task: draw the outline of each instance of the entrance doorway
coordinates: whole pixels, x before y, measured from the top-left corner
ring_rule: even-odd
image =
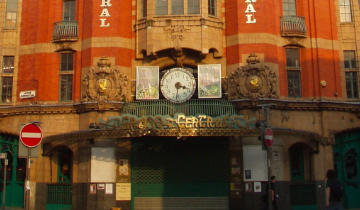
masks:
[[[360,152],[360,131],[354,131],[352,132],[345,133],[336,136],[336,142],[334,148],[334,158],[335,168],[337,172],[339,180],[342,182],[344,189],[344,194],[343,203],[345,208],[350,209],[356,209],[360,208]]]
[[[57,166],[56,175],[57,173],[56,179],[56,183],[50,184],[47,185],[47,199],[46,210],[72,210],[72,177],[73,153],[69,148],[65,147],[59,147],[54,150],[54,152],[51,156],[51,159],[55,160]]]
[[[23,207],[24,201],[24,184],[26,173],[26,160],[22,158],[18,158],[18,137],[14,136],[0,134],[0,153],[6,153],[7,155],[8,162],[6,174],[6,192],[5,205],[9,207]],[[0,203],[2,204],[4,172],[4,160],[2,160],[0,167],[0,191],[1,189],[0,198]]]
[[[132,209],[138,210],[143,209],[177,209],[179,210],[202,209],[228,210],[229,178],[229,156],[228,141],[224,139],[200,138],[187,138],[179,140],[175,138],[142,138],[133,141],[132,150]]]

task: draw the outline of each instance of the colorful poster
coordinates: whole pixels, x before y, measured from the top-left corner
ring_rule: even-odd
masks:
[[[222,94],[221,87],[221,64],[210,64],[206,65],[198,65],[198,97],[201,98],[221,98]]]
[[[159,67],[157,66],[137,66],[136,71],[136,99],[139,100],[150,100],[159,99]]]

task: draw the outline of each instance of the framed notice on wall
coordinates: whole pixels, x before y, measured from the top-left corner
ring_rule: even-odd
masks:
[[[139,100],[150,100],[159,99],[159,67],[157,66],[137,66],[136,71],[136,99]]]
[[[221,85],[221,64],[210,64],[206,65],[198,65],[198,97],[201,98],[221,98],[222,94]]]

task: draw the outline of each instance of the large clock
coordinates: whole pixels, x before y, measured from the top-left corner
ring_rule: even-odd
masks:
[[[193,95],[195,91],[196,85],[195,79],[193,75],[188,71],[182,68],[173,68],[166,72],[163,76],[160,82],[160,89],[164,97],[170,101],[176,103],[182,103],[190,99]]]

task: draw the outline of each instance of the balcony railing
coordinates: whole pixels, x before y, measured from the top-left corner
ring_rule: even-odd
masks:
[[[284,16],[282,17],[281,18],[281,35],[287,37],[305,37],[306,35],[306,26],[304,17],[292,16]]]
[[[175,104],[165,100],[153,101],[137,101],[125,104],[122,112],[128,114],[135,115],[139,117],[150,115],[154,116],[159,115],[168,115],[173,116],[178,113],[195,116],[200,114],[215,117],[225,115],[233,115],[237,113],[234,106],[231,102],[224,100],[202,100],[191,100],[181,104]]]
[[[63,22],[58,22],[54,23],[53,40],[53,42],[75,41],[79,40],[78,39],[78,23],[74,21],[61,21]]]

